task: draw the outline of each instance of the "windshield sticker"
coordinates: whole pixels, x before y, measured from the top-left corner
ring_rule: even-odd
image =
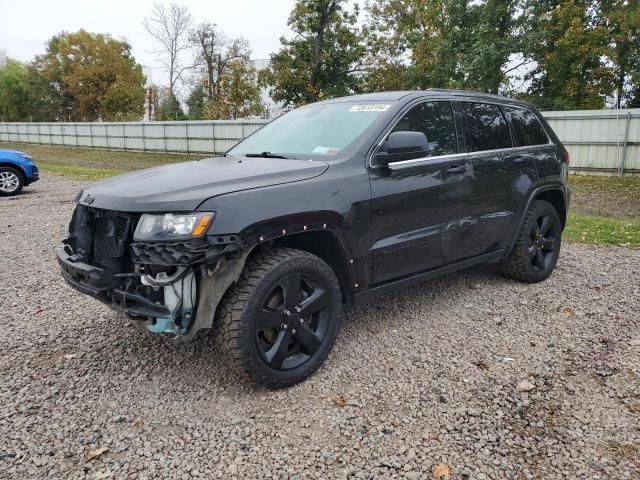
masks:
[[[385,104],[370,104],[366,105],[355,105],[349,109],[350,112],[383,112],[389,109],[391,105]]]
[[[334,147],[328,147],[318,146],[313,149],[312,153],[315,154],[320,154],[325,155],[334,156],[338,153],[339,149]]]

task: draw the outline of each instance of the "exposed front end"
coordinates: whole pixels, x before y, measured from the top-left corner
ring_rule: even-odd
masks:
[[[154,216],[97,209],[80,204],[75,209],[69,228],[69,236],[56,254],[65,280],[78,291],[92,296],[124,314],[130,319],[145,325],[152,333],[167,333],[182,337],[192,337],[199,329],[211,327],[216,303],[199,306],[200,296],[211,298],[211,293],[200,295],[202,289],[225,290],[232,281],[233,274],[224,276],[224,272],[240,270],[236,265],[241,257],[242,248],[235,237],[209,237],[205,233],[207,226],[203,214]],[[180,239],[180,232],[172,236],[162,229],[170,228],[186,233]],[[184,218],[200,221],[199,225],[185,224]],[[219,299],[224,292],[214,295]],[[166,222],[174,222],[168,228]],[[176,217],[183,223],[177,224]],[[213,214],[208,214],[210,222]]]

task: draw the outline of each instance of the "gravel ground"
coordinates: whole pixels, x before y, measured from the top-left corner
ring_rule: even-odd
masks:
[[[5,332],[0,344],[0,478],[249,478],[380,478],[433,479],[435,471],[447,479],[577,479],[640,479],[640,250],[565,245],[556,273],[543,284],[528,286],[505,280],[490,269],[474,269],[378,299],[351,313],[325,366],[304,384],[280,392],[253,388],[223,365],[209,334],[188,346],[176,346],[162,338],[150,338],[98,303],[66,286],[58,273],[53,251],[64,235],[79,182],[49,176],[26,190],[22,196],[0,199],[0,310]]]

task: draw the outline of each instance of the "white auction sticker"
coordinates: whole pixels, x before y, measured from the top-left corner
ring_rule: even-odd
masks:
[[[363,105],[355,105],[349,109],[350,112],[383,112],[387,110],[392,105],[384,104],[367,104]]]

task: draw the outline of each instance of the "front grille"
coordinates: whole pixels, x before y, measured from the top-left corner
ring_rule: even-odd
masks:
[[[126,238],[129,222],[129,217],[108,212],[103,213],[95,216],[93,234],[93,254],[94,260],[99,262],[104,259],[122,256],[122,240]]]

